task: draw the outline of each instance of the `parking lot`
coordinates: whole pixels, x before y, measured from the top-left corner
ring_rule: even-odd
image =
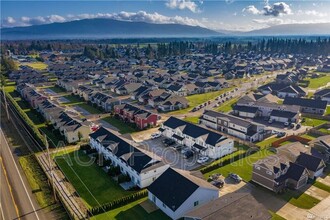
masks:
[[[191,158],[187,159],[186,160],[180,150],[174,150],[176,149],[172,148],[178,144],[175,144],[170,147],[166,147],[163,143],[164,137],[159,137],[161,138],[152,139],[148,139],[141,142],[140,143],[144,149],[149,151],[153,153],[162,158],[164,162],[171,165],[171,167],[177,168],[185,170],[192,170],[200,167],[204,165],[202,165],[197,163],[197,160],[199,156],[195,153]],[[208,163],[211,161],[209,159]]]

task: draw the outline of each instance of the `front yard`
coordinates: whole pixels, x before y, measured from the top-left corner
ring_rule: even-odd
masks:
[[[315,127],[328,122],[327,120],[323,120],[319,119],[309,118],[305,117],[305,122],[302,123],[302,125],[306,126]]]
[[[94,207],[114,200],[130,194],[134,193],[134,191],[126,191],[120,187],[118,183],[113,180],[108,174],[97,165],[91,161],[93,160],[81,151],[80,150],[62,154],[57,153],[56,157],[54,159],[60,168],[67,178],[77,191],[80,196],[86,203],[88,207]]]
[[[306,209],[310,209],[320,202],[321,201],[305,193],[300,192],[297,190],[288,190],[288,191],[280,195],[276,195],[280,198],[299,208]]]

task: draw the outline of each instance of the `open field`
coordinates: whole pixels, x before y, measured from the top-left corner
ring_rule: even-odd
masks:
[[[48,65],[42,62],[35,62],[31,63],[21,63],[24,65],[30,66],[32,68],[38,70],[43,70],[47,69]]]
[[[230,173],[236,173],[246,181],[250,181],[252,176],[252,167],[253,163],[254,163],[260,159],[261,159],[273,154],[267,150],[265,149],[257,152],[251,155],[224,166],[203,175],[206,178],[215,173],[220,173],[225,176],[227,177]]]
[[[132,133],[137,131],[136,129],[127,124],[126,124],[122,121],[113,117],[110,116],[102,119],[103,120],[110,124],[118,129],[121,134]]]
[[[120,187],[117,183],[98,166],[94,163],[92,159],[80,151],[74,151],[68,154],[58,155],[54,158],[60,168],[67,178],[77,191],[81,198],[84,200],[88,207],[94,207],[133,193],[135,191],[126,191]]]
[[[189,107],[185,109],[180,110],[171,112],[170,114],[183,114],[188,112],[193,109],[193,108],[210,100],[214,99],[218,96],[231,90],[232,90],[231,86],[230,88],[220,89],[222,90],[207,93],[191,95],[186,97],[189,102]]]
[[[148,220],[170,220],[170,218],[166,215],[159,209],[149,214],[139,205],[147,199],[144,198],[131,203],[116,209],[91,217],[91,220],[106,220],[110,219],[119,220],[139,219]]]
[[[321,87],[326,86],[329,81],[330,83],[330,75],[324,75],[326,76],[322,76],[318,78],[311,78],[305,79],[309,81],[308,88],[313,89],[317,89]]]

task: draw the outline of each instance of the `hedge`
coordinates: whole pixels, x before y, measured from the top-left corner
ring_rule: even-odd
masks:
[[[256,151],[252,151],[252,152],[248,154],[248,152],[244,152],[235,156],[231,158],[225,159],[227,160],[219,161],[218,163],[214,163],[206,167],[201,169],[200,172],[203,174],[208,173],[223,166],[227,165],[237,160],[245,158],[247,156],[249,156],[257,152],[259,149],[257,150],[256,148]]]
[[[124,197],[112,201],[99,206],[94,207],[89,210],[89,213],[92,215],[97,215],[108,211],[125,205],[138,200],[147,196],[148,195],[148,191],[145,189],[141,191],[140,191]]]
[[[39,140],[38,142],[42,143],[45,147],[46,143],[45,139],[42,135],[39,130],[32,121],[27,115],[20,107],[13,98],[12,96],[7,93],[6,94],[6,95],[19,113],[20,115],[27,124],[31,129],[34,134],[35,137]]]

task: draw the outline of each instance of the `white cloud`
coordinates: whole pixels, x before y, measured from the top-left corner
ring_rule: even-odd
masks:
[[[268,27],[277,25],[290,24],[306,24],[323,23],[329,23],[329,20],[323,19],[317,19],[301,20],[291,19],[273,18],[270,18],[266,19],[255,19],[252,21],[258,24],[262,24],[263,26],[261,27]]]
[[[148,13],[144,11],[132,12],[127,12],[123,11],[119,13],[107,13],[89,14],[69,15],[65,16],[53,15],[43,17],[39,16],[37,17],[22,17],[17,19],[11,18],[13,17],[8,17],[2,20],[2,27],[28,26],[34,25],[47,24],[58,22],[65,22],[86,19],[101,18],[105,18],[126,21],[145,22],[149,23],[170,24],[181,24],[193,26],[197,26],[206,27],[203,23],[198,21],[198,20],[187,17],[177,16],[171,17],[160,14],[156,12],[152,13]]]
[[[250,5],[243,9],[242,12],[246,12],[251,14],[256,15],[272,16],[276,17],[284,15],[292,14],[292,11],[289,5],[284,2],[277,2],[272,5],[271,6],[267,0],[265,2],[265,6],[260,10],[253,5]]]
[[[250,5],[248,6],[241,11],[244,12],[245,12],[256,15],[263,13],[257,9],[254,5]]]
[[[305,15],[319,17],[327,17],[328,15],[327,13],[317,12],[319,11],[313,10],[305,10],[307,11],[298,10],[298,13],[296,14],[301,15]]]
[[[187,9],[195,13],[199,12],[199,10],[198,5],[194,2],[190,0],[169,0],[164,4],[169,8],[174,9],[178,9],[182,10]],[[200,1],[200,4],[203,4],[203,1]]]

